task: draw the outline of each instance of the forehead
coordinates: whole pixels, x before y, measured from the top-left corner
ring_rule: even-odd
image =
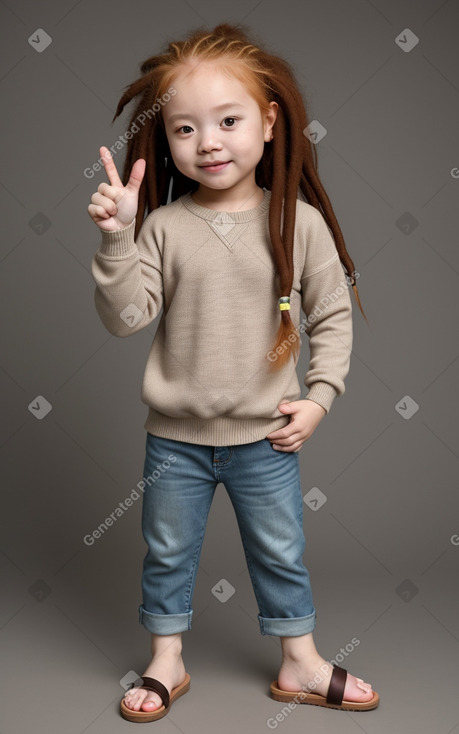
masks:
[[[187,112],[190,107],[203,109],[220,105],[224,102],[234,101],[244,106],[252,105],[254,101],[247,91],[243,83],[228,71],[222,68],[221,64],[206,62],[181,64],[171,82],[177,92],[163,109],[166,119],[178,111]]]
[[[231,72],[231,61],[226,62],[214,60],[208,60],[198,61],[189,59],[179,64],[173,78],[179,83],[185,82],[187,84],[192,84],[198,81],[202,83],[205,80],[213,79],[218,77],[220,81],[238,82],[237,78]]]

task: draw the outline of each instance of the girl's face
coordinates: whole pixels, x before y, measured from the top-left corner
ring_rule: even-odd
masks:
[[[277,112],[277,102],[270,102],[270,112],[263,116],[256,101],[248,94],[244,86],[236,79],[225,76],[209,62],[203,62],[192,70],[187,66],[182,67],[173,82],[176,93],[165,105],[162,110],[167,137],[172,157],[179,171],[199,183],[198,194],[200,201],[232,204],[237,207],[247,201],[260,191],[255,182],[255,169],[263,154],[265,141],[270,141]],[[209,166],[212,162],[219,165]]]

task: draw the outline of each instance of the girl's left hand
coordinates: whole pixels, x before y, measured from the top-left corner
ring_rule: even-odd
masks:
[[[306,399],[295,401],[278,404],[278,409],[285,414],[291,414],[291,418],[289,424],[282,428],[267,435],[268,439],[275,450],[290,452],[297,452],[301,448],[303,444],[313,433],[319,423],[326,414],[326,410],[320,405],[312,400]]]

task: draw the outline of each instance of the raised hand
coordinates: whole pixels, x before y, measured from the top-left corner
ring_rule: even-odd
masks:
[[[145,159],[138,159],[133,165],[128,183],[124,187],[120,178],[112,156],[107,147],[101,146],[100,151],[101,158],[110,183],[102,182],[98,187],[97,192],[92,195],[88,211],[89,215],[102,231],[112,231],[125,227],[132,222],[137,212],[139,190],[144,176],[146,165]]]

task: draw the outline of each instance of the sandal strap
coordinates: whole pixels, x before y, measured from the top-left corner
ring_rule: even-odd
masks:
[[[335,705],[341,705],[342,703],[344,692],[347,675],[347,670],[335,665],[332,674],[326,699],[326,702]]]
[[[151,690],[159,694],[166,709],[168,709],[170,701],[168,689],[158,680],[150,677],[142,677],[143,683],[141,687]]]

